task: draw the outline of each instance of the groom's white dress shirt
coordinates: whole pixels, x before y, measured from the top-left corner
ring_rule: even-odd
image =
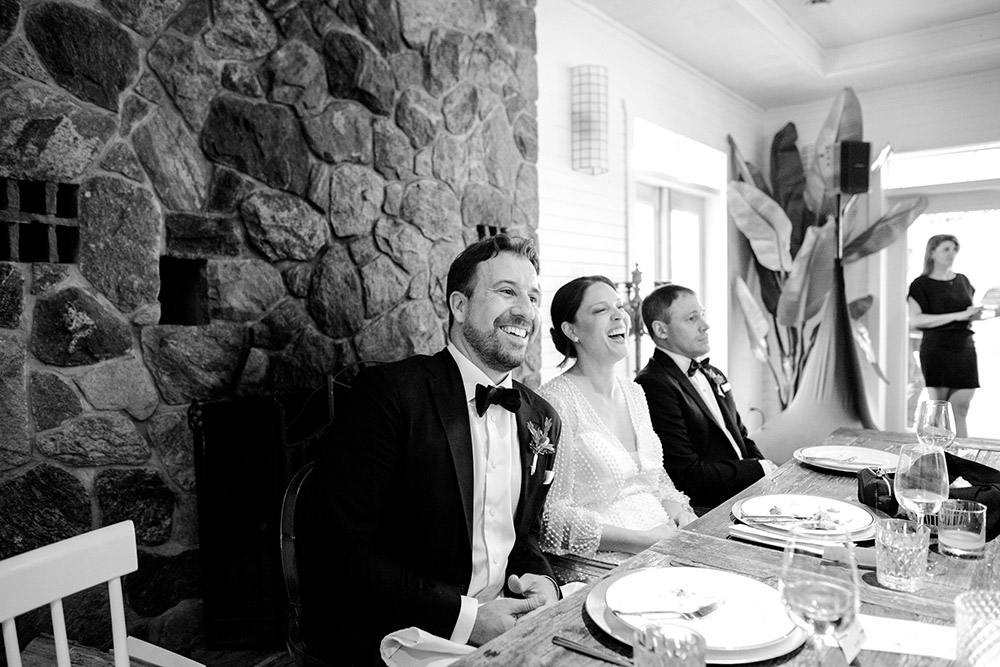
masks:
[[[472,437],[474,495],[472,549],[472,575],[467,597],[463,596],[459,617],[450,639],[461,644],[468,643],[476,618],[479,604],[496,599],[502,594],[508,557],[515,543],[514,514],[518,503],[521,480],[520,453],[515,414],[498,405],[490,405],[481,418],[475,409],[476,384],[493,385],[492,381],[450,342],[447,347],[457,363],[463,382]],[[498,386],[512,389],[512,378],[509,373]]]

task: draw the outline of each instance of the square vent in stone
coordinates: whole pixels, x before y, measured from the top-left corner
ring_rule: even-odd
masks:
[[[501,234],[508,234],[507,229],[504,227],[495,226],[477,225],[477,232],[479,240],[480,240]]]
[[[78,204],[79,185],[75,184],[13,179],[0,177],[0,261],[10,261],[26,263],[50,263],[77,264],[79,247]]]

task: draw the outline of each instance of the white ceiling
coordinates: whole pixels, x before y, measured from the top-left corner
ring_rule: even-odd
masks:
[[[832,0],[810,4],[805,0],[583,0],[591,6],[744,97],[766,109],[827,98],[846,85],[860,91],[988,70],[997,71],[996,85],[1000,86],[1000,0]]]

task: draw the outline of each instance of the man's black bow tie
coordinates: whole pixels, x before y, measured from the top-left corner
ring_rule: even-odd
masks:
[[[707,357],[699,361],[692,359],[690,363],[689,367],[686,374],[690,377],[694,375],[697,370],[706,368],[708,366],[709,358]]]
[[[483,416],[486,412],[490,404],[496,404],[512,412],[517,412],[521,404],[521,398],[519,390],[477,384],[475,398],[476,409],[479,416]]]

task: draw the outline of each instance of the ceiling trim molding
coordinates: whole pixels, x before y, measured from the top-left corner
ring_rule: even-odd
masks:
[[[778,45],[810,72],[821,77],[825,75],[823,48],[816,40],[790,18],[788,14],[773,0],[734,0],[736,4],[749,14],[760,26],[774,37]]]

